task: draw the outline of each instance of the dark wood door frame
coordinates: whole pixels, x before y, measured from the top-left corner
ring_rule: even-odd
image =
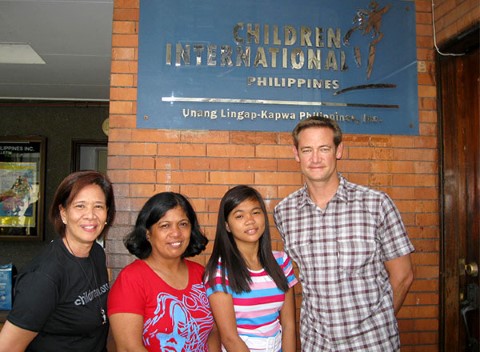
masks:
[[[480,251],[478,238],[480,217],[480,188],[479,184],[480,172],[480,151],[479,70],[480,64],[479,43],[480,33],[478,25],[456,38],[440,49],[441,53],[466,53],[461,56],[451,56],[437,55],[437,68],[439,124],[441,236],[440,247],[440,322],[439,341],[440,351],[476,351],[479,345],[472,347],[472,337],[469,341],[461,309],[466,306],[468,290],[465,288],[478,287],[478,276],[473,278],[465,274],[465,264],[473,260],[478,261]],[[475,341],[479,340],[479,323],[480,309],[468,312],[469,331]]]

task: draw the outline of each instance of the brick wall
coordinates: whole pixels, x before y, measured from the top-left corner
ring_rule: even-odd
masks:
[[[474,24],[479,22],[480,14],[480,4],[478,0],[434,0],[434,15],[436,31],[437,44],[439,45],[463,32],[474,25]]]
[[[207,235],[212,241],[219,200],[226,190],[232,186],[243,183],[253,185],[263,194],[270,210],[286,195],[301,186],[302,180],[291,150],[291,139],[289,133],[210,131],[136,130],[136,88],[139,0],[115,0],[114,7],[108,172],[115,185],[118,212],[116,222],[106,242],[109,266],[114,275],[133,259],[123,247],[122,239],[134,223],[138,211],[148,197],[157,192],[168,190],[181,192],[192,200]],[[419,136],[387,136],[345,135],[346,150],[339,168],[349,180],[386,191],[398,205],[416,250],[413,259],[415,267],[415,280],[399,316],[403,352],[414,351],[438,351],[439,255],[438,161],[437,146],[437,114],[434,57],[432,30],[431,1],[416,1],[417,25],[419,114],[420,130]],[[468,9],[472,9],[478,0],[459,1],[439,0],[437,8],[437,30],[442,41],[471,22]],[[211,250],[211,246],[195,260],[205,264]],[[274,228],[274,248],[282,248],[282,243]],[[298,308],[301,299],[300,295],[296,298]]]

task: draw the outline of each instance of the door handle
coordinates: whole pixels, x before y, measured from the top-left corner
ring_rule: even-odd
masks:
[[[464,258],[460,258],[459,261],[460,268],[459,268],[461,276],[466,274],[467,275],[473,277],[477,277],[479,273],[479,270],[478,265],[476,262],[472,262],[467,264]]]
[[[478,264],[474,262],[470,263],[465,265],[465,271],[468,276],[474,277],[478,276]]]

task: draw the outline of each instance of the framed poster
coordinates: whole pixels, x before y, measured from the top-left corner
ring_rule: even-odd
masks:
[[[1,136],[0,141],[0,240],[42,240],[44,225],[44,191],[45,169],[45,150],[46,138],[39,136]]]

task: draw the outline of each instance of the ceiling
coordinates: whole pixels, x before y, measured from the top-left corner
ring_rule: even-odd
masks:
[[[108,101],[110,77],[113,0],[0,0],[0,43],[28,43],[46,64],[0,63],[0,99],[76,100],[83,101]]]

